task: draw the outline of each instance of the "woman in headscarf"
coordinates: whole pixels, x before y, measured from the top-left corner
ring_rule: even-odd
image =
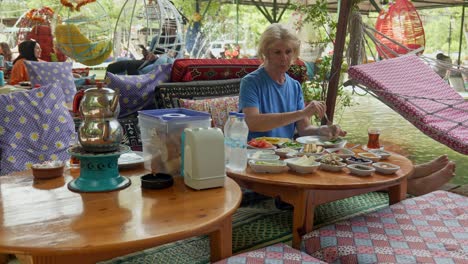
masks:
[[[38,61],[42,51],[40,45],[36,41],[32,40],[26,40],[19,44],[18,49],[19,55],[13,62],[13,67],[11,73],[9,84],[13,84],[12,85],[20,83],[20,82],[29,81],[29,77],[24,62],[25,60],[34,61]]]

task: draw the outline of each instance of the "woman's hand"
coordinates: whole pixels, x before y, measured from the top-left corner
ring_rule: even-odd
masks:
[[[326,109],[326,107],[325,102],[317,101],[313,101],[309,103],[303,110],[307,118],[310,118],[311,116],[316,115],[320,118],[321,118],[325,115]]]
[[[324,136],[331,140],[337,139],[338,137],[342,137],[346,136],[347,132],[341,129],[339,125],[335,125],[325,126],[325,125],[319,127],[319,134],[320,136]]]

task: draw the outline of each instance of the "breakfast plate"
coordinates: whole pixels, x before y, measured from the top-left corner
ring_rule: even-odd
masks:
[[[279,145],[280,145],[287,142],[291,142],[291,139],[287,138],[277,137],[257,137],[256,140],[264,140],[272,144]]]
[[[346,140],[342,138],[338,138],[334,140],[329,140],[328,138],[321,136],[304,136],[296,139],[297,142],[304,144],[312,144],[321,145],[326,148],[342,148],[346,145],[347,141]]]
[[[145,159],[144,158],[143,152],[139,151],[130,151],[132,152],[125,153],[119,156],[118,163],[119,168],[131,168],[144,163]]]

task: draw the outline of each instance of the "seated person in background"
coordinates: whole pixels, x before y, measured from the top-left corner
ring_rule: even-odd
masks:
[[[4,58],[3,59],[3,67],[7,68],[5,69],[10,69],[12,66],[12,53],[9,46],[6,42],[1,42],[0,45],[0,56],[1,54]],[[2,66],[1,64],[0,67]]]
[[[259,42],[258,55],[263,61],[262,67],[247,75],[242,79],[240,87],[239,108],[245,115],[245,119],[249,129],[249,139],[265,136],[270,137],[280,137],[293,138],[296,129],[300,136],[309,135],[318,135],[333,138],[345,136],[346,132],[336,125],[315,127],[311,125],[310,119],[313,114],[323,118],[327,106],[322,102],[313,101],[305,107],[304,104],[301,87],[298,81],[294,80],[286,73],[292,62],[299,56],[300,41],[291,31],[281,24],[271,24],[262,35]],[[445,155],[423,164],[415,165],[414,173],[408,177],[408,193],[415,195],[421,195],[436,190],[451,179],[454,175],[455,165]]]
[[[17,58],[13,62],[13,67],[11,73],[9,84],[14,85],[24,81],[29,81],[29,77],[24,62],[26,60],[34,61],[38,61],[42,51],[40,45],[36,41],[32,40],[27,40],[20,43],[18,47],[19,54]]]
[[[318,127],[311,125],[310,120],[313,115],[321,117],[325,116],[326,106],[324,102],[313,101],[305,107],[300,83],[289,76],[287,72],[291,65],[299,55],[300,41],[294,33],[283,25],[275,23],[269,26],[261,36],[258,51],[258,56],[264,62],[261,67],[243,78],[240,85],[239,109],[245,114],[245,119],[249,128],[249,139],[263,136],[293,138],[296,129],[300,136],[311,135],[319,135],[334,138],[347,134],[336,125]]]
[[[452,62],[449,56],[447,56],[442,53],[438,53],[436,56],[437,62],[436,60],[435,70],[434,68],[435,71],[441,78],[446,79],[448,71],[448,69],[451,67],[449,66]]]
[[[124,60],[115,62],[108,65],[107,71],[116,74],[126,73],[128,75],[137,75],[149,72],[154,66],[154,64],[158,65],[160,64],[171,63],[180,55],[181,45],[176,45],[178,40],[176,29],[176,24],[174,19],[168,19],[163,23],[161,35],[154,36],[151,42],[149,51],[142,45],[139,46],[143,49],[143,59],[139,60]]]

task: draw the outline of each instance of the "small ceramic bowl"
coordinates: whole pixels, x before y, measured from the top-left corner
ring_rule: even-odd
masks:
[[[364,152],[362,153],[358,153],[358,155],[359,157],[369,159],[373,161],[374,162],[378,162],[381,158],[381,156],[371,152]]]
[[[338,162],[338,165],[333,165],[325,163],[320,163],[320,169],[327,171],[336,172],[341,171],[345,166],[346,168],[346,163],[340,162]]]
[[[347,164],[356,164],[369,165],[373,163],[373,161],[369,159],[365,158],[355,157],[356,156],[352,156],[345,159],[345,160]]]
[[[275,150],[275,153],[279,156],[285,158],[288,153],[295,153],[299,152],[297,150],[293,148],[286,147],[284,148],[279,148]]]
[[[65,165],[63,162],[55,162],[57,163],[45,164],[36,164],[32,165],[32,173],[35,179],[50,179],[59,177],[63,176],[64,169]]]
[[[379,149],[369,149],[369,152],[376,154],[380,156],[382,160],[387,159],[391,156],[391,153],[387,151]]]
[[[376,169],[372,167],[367,165],[357,164],[350,164],[346,166],[350,171],[353,174],[359,176],[368,176],[372,174],[375,170]]]
[[[302,163],[297,163],[298,160],[302,158],[300,157],[296,157],[294,158],[286,159],[285,161],[290,168],[295,171],[299,173],[312,173],[316,171],[319,168],[320,164],[319,162],[312,160],[310,160],[304,164]]]
[[[254,172],[261,173],[279,173],[284,172],[288,170],[288,166],[284,160],[273,160],[269,161],[261,160],[250,160],[248,163],[251,168]]]
[[[345,148],[328,148],[325,150],[329,153],[333,153],[344,159],[355,155],[355,154],[352,150]]]
[[[261,154],[256,155],[258,154],[250,155],[248,156],[248,160],[279,160],[280,158],[280,156],[273,154],[265,154],[259,153]]]
[[[384,174],[392,174],[397,172],[400,168],[398,165],[393,164],[385,162],[376,162],[378,163],[373,163],[372,165],[375,169],[378,172]]]

